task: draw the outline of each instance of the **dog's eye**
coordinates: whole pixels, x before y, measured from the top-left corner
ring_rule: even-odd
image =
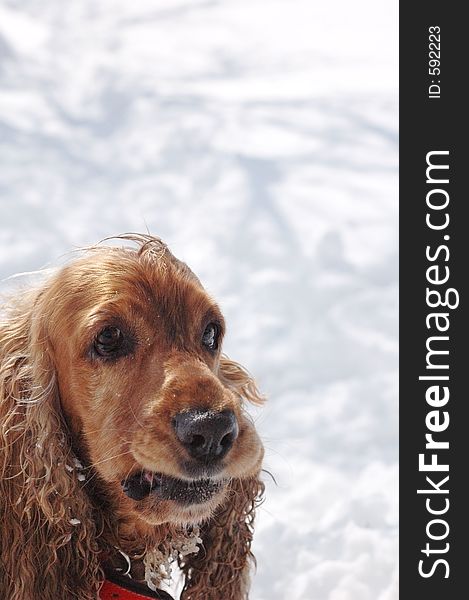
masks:
[[[210,350],[214,350],[218,347],[219,329],[218,325],[214,323],[209,323],[206,327],[202,337],[202,344]]]
[[[94,348],[97,354],[104,357],[113,357],[120,353],[123,347],[124,341],[124,337],[120,329],[116,327],[107,327],[100,331],[100,332],[97,336],[94,343]]]

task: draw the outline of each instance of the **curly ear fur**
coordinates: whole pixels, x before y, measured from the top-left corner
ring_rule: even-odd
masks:
[[[95,533],[100,524],[88,498],[80,488],[76,474],[70,471],[73,458],[61,414],[59,397],[45,329],[43,325],[45,313],[40,294],[26,296],[23,301],[10,309],[0,324],[0,520],[5,530],[0,539],[0,598],[7,600],[23,600],[27,599],[56,600],[57,596],[85,600],[96,600],[101,577]]]
[[[179,563],[185,577],[185,584],[180,600],[247,600],[250,580],[250,568],[255,562],[251,547],[255,510],[262,500],[264,485],[256,476],[249,480],[232,480],[228,497],[225,502],[216,512],[214,516],[201,527],[201,536],[203,543],[199,553],[194,556],[188,556]]]
[[[228,496],[225,501],[216,511],[212,518],[201,526],[202,547],[197,555],[185,557],[180,566],[185,576],[185,584],[180,600],[247,600],[250,580],[250,568],[255,565],[255,559],[251,551],[255,513],[256,508],[262,501],[264,485],[257,475],[247,480],[233,479],[230,483]],[[243,400],[259,405],[265,402],[253,379],[242,366],[223,355],[220,360],[219,375],[220,380]]]

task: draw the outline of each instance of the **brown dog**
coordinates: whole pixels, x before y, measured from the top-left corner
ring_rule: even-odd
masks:
[[[40,289],[25,293],[7,306],[0,325],[0,517],[0,598],[11,600],[97,599],[105,574],[126,569],[134,580],[156,588],[173,558],[185,573],[183,600],[240,600],[247,598],[254,508],[264,488],[258,477],[264,450],[252,422],[243,410],[243,401],[262,402],[253,380],[242,367],[220,354],[225,327],[223,315],[189,268],[174,257],[158,238],[130,234],[121,238],[136,243],[137,247],[95,247],[50,278]]]

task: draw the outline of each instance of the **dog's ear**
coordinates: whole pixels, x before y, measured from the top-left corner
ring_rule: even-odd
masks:
[[[259,391],[254,380],[247,370],[238,363],[230,359],[226,355],[222,355],[220,359],[218,376],[223,384],[230,389],[240,397],[256,405],[262,405],[265,399]]]
[[[185,576],[185,584],[180,600],[247,600],[249,588],[251,567],[255,566],[255,560],[251,550],[255,510],[262,500],[265,485],[256,477],[244,480],[233,479],[230,483],[229,492],[225,501],[216,511],[213,517],[201,526],[202,544],[197,555],[189,555],[180,561],[180,566]]]
[[[95,525],[90,504],[78,480],[69,438],[62,415],[52,347],[48,336],[47,325],[51,316],[50,301],[42,291],[15,301],[0,323],[0,461],[0,525],[7,533],[0,536],[0,588],[11,598],[54,598],[59,590],[61,597],[78,597],[91,600],[97,597],[97,583],[100,579],[95,542]]]

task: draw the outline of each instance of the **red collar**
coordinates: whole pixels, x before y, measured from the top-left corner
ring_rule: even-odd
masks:
[[[149,589],[142,590],[140,587],[134,586],[132,580],[128,580],[125,587],[107,579],[106,579],[100,591],[100,600],[147,600],[150,598],[162,600],[173,600],[170,595],[163,591],[153,592]]]

